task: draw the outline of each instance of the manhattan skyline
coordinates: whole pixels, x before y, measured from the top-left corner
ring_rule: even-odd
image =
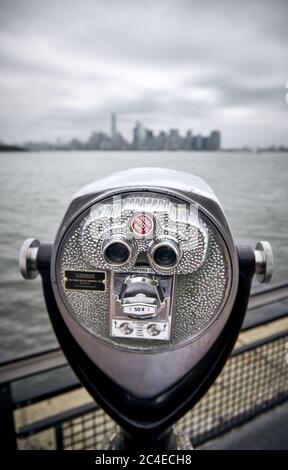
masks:
[[[23,142],[25,148],[33,151],[44,150],[137,150],[160,151],[164,150],[173,151],[181,150],[212,151],[218,151],[221,147],[221,131],[213,129],[208,135],[195,134],[192,129],[187,129],[184,135],[176,128],[172,128],[168,130],[160,130],[158,133],[137,121],[132,130],[130,139],[125,139],[118,129],[116,112],[110,113],[110,132],[104,132],[100,130],[93,130],[88,139],[84,140],[74,137],[66,142],[59,140],[55,142],[39,141]]]
[[[207,136],[212,128],[221,129],[224,147],[255,146],[277,144],[288,145],[288,107],[286,100],[288,75],[287,67],[288,31],[287,25],[288,1],[280,0],[275,4],[267,0],[244,0],[240,3],[221,0],[217,5],[211,0],[204,0],[200,3],[192,0],[172,0],[137,2],[130,0],[102,2],[88,0],[38,1],[0,0],[0,65],[1,69],[0,88],[0,140],[6,142],[23,142],[29,140],[69,140],[75,136],[84,141],[88,139],[90,131],[95,128],[107,133],[107,110],[116,110],[121,116],[120,132],[126,140],[130,138],[131,129],[136,121],[147,123],[156,133],[163,129],[177,128],[182,134],[191,128]]]

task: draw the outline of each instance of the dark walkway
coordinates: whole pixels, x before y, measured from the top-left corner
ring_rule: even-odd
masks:
[[[252,420],[225,434],[202,445],[200,448],[205,449],[247,450],[288,450],[288,402],[285,403],[274,408],[260,415]]]

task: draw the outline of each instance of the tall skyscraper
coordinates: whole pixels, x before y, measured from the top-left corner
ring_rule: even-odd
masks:
[[[219,132],[220,131],[214,130],[210,133],[209,142],[209,150],[211,150],[215,151],[220,150],[221,144],[221,133]]]
[[[135,126],[133,130],[133,149],[139,150],[143,150],[145,147],[146,134],[147,132],[143,125],[140,122],[136,122]]]
[[[190,130],[186,132],[186,135],[183,140],[182,144],[182,148],[185,150],[191,150],[193,145],[193,132]]]
[[[199,134],[199,135],[194,136],[193,139],[193,150],[203,150],[203,140],[202,135]]]
[[[180,148],[180,141],[181,141],[178,129],[170,129],[168,137],[168,150],[179,150]]]

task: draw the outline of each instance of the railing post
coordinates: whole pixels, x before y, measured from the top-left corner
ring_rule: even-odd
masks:
[[[55,436],[56,450],[62,450],[64,449],[63,444],[63,436],[62,427],[62,423],[59,423],[59,424],[55,426]]]
[[[15,428],[13,413],[14,409],[14,404],[13,402],[10,383],[2,383],[0,387],[0,442],[1,448],[9,450],[17,450],[17,444]]]

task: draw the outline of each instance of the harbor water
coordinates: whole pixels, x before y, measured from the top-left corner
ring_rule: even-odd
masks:
[[[28,237],[35,237],[41,240],[53,241],[58,225],[73,194],[82,186],[113,172],[133,167],[152,166],[182,170],[202,177],[210,184],[221,202],[231,227],[236,243],[250,244],[254,247],[257,241],[267,239],[272,243],[275,259],[275,270],[273,282],[288,280],[288,153],[277,153],[179,152],[46,152],[0,153],[0,362],[14,357],[49,348],[57,344],[45,309],[39,276],[33,283],[23,280],[20,275],[18,265],[18,254],[22,241]]]

